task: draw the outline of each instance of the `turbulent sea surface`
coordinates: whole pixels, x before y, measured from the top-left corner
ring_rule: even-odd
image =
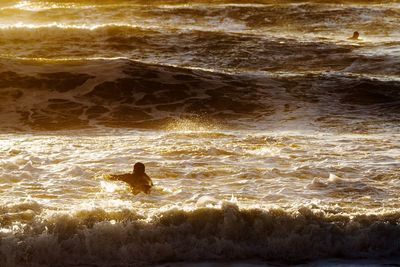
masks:
[[[279,266],[293,264],[320,266],[399,266],[400,256],[400,1],[284,1],[262,0],[226,1],[140,0],[122,1],[100,0],[24,1],[2,0],[0,7],[0,267],[137,266]],[[155,185],[150,195],[133,195],[125,184],[107,180],[109,174],[129,172],[136,161],[144,162]],[[360,32],[362,40],[348,40],[355,30]]]

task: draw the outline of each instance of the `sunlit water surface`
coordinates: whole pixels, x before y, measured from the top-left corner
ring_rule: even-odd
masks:
[[[2,134],[1,139],[1,201],[3,205],[13,205],[25,202],[37,202],[46,212],[62,211],[67,212],[98,208],[109,210],[121,208],[130,208],[146,216],[171,208],[192,209],[199,207],[220,205],[225,201],[231,201],[244,208],[257,208],[280,207],[292,208],[307,206],[351,214],[360,212],[369,213],[396,211],[399,206],[399,168],[400,146],[398,134],[336,134],[308,131],[239,131],[219,129],[215,127],[196,130],[172,129],[157,131],[116,130],[104,131],[76,131],[53,134]],[[150,195],[132,195],[126,183],[107,180],[107,174],[131,172],[133,163],[139,161],[146,163],[148,173],[156,183]]]

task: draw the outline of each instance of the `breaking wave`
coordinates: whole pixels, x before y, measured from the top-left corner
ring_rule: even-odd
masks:
[[[357,215],[353,217],[337,214],[330,214],[305,208],[290,212],[279,209],[263,210],[253,209],[241,210],[233,204],[227,203],[221,209],[203,208],[191,211],[172,210],[156,215],[149,221],[129,210],[109,212],[102,210],[82,211],[72,215],[59,215],[42,218],[37,207],[30,211],[31,216],[21,215],[20,219],[26,223],[18,227],[14,225],[14,233],[0,232],[0,264],[7,267],[18,266],[72,266],[93,264],[103,266],[147,266],[151,264],[175,261],[237,260],[258,259],[288,263],[300,263],[305,261],[337,257],[342,258],[364,257],[370,259],[375,258],[400,256],[400,230],[399,223],[400,217],[398,213],[379,215]],[[7,227],[7,215],[3,209],[0,220],[3,227]]]

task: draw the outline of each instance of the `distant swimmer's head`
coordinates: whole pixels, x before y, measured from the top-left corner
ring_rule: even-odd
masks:
[[[134,164],[134,172],[140,174],[145,173],[145,165],[143,163],[139,162],[138,162]]]
[[[358,40],[360,35],[358,31],[356,31],[352,34],[354,35],[348,39],[357,40]]]

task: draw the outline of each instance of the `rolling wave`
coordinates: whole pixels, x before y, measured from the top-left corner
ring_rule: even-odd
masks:
[[[312,123],[336,126],[344,124],[342,119],[357,117],[364,121],[373,116],[382,120],[398,120],[400,108],[400,83],[395,80],[382,80],[360,76],[337,74],[312,74],[292,76],[222,73],[186,68],[149,64],[120,59],[116,60],[95,60],[91,62],[60,63],[53,65],[34,63],[29,66],[25,60],[11,67],[3,61],[0,86],[2,92],[0,109],[4,118],[3,127],[26,126],[33,129],[47,130],[83,128],[99,125],[111,127],[146,128],[161,127],[171,120],[182,117],[203,115],[210,119],[222,120],[234,124],[246,121],[257,124],[263,121],[280,121],[305,119]],[[24,72],[17,71],[23,65]]]
[[[325,40],[299,40],[291,37],[267,36],[255,34],[242,34],[213,30],[204,30],[177,31],[170,29],[166,32],[155,25],[151,26],[145,26],[125,24],[114,24],[95,26],[56,24],[52,26],[20,26],[0,28],[0,54],[2,58],[41,58],[46,59],[107,58],[121,57],[158,64],[178,65],[182,67],[195,67],[222,71],[234,68],[237,72],[256,71],[282,72],[343,71],[364,74],[399,75],[400,61],[396,51],[398,40],[379,44],[367,44],[359,45],[346,42],[342,43],[335,43]]]
[[[205,30],[210,29],[246,31],[254,31],[260,29],[267,32],[276,30],[285,32],[296,31],[300,33],[311,32],[323,33],[331,37],[329,30],[335,35],[342,33],[342,29],[338,29],[339,25],[346,30],[352,29],[354,24],[361,30],[370,33],[383,33],[397,32],[399,8],[395,1],[389,1],[387,5],[375,5],[368,0],[368,4],[348,5],[341,5],[337,3],[324,4],[320,2],[307,2],[299,3],[283,2],[263,5],[253,1],[248,3],[237,4],[229,1],[226,5],[214,1],[210,2],[205,1],[197,3],[192,1],[188,3],[169,5],[167,0],[159,3],[145,1],[145,6],[131,1],[108,4],[90,1],[90,5],[86,5],[82,2],[23,1],[8,7],[4,7],[0,9],[1,16],[0,21],[2,26],[13,26],[17,21],[13,18],[18,15],[18,24],[29,25],[44,25],[55,22],[65,25],[92,25],[97,23],[110,24],[155,25],[162,27],[185,28],[185,26],[197,27]],[[100,21],[98,14],[103,14]],[[158,22],[162,20],[162,25]]]
[[[67,27],[94,28],[101,24],[108,25],[136,25],[140,27],[157,27],[164,30],[188,30],[217,31],[243,33],[255,33],[259,34],[272,33],[279,36],[291,35],[300,39],[307,33],[305,40],[316,36],[330,38],[336,41],[340,38],[344,39],[351,33],[354,28],[371,36],[376,35],[380,37],[373,40],[375,41],[390,39],[391,34],[394,38],[398,32],[398,27],[400,10],[398,5],[349,5],[310,3],[260,5],[256,3],[245,5],[226,4],[220,5],[213,3],[174,5],[138,5],[134,3],[107,5],[79,5],[42,2],[26,2],[33,7],[24,9],[22,4],[9,9],[5,8],[0,9],[0,26],[5,27],[13,27],[19,25],[42,27],[56,22]],[[103,14],[100,21],[98,14]],[[17,24],[14,16],[18,16]]]

